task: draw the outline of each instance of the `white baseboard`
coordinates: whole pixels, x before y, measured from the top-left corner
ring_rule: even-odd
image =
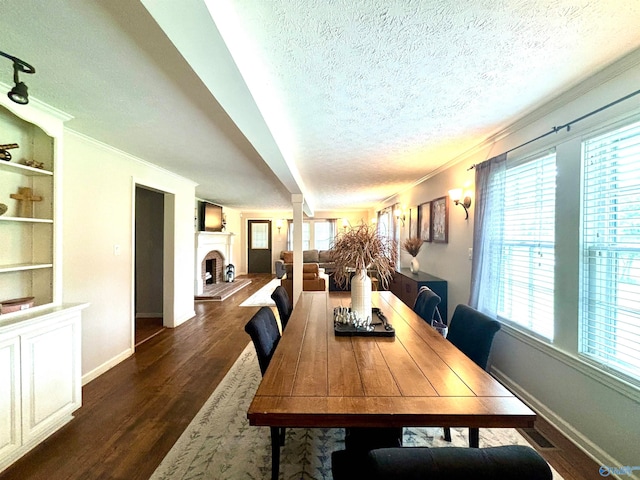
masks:
[[[561,417],[551,410],[542,402],[525,390],[499,369],[492,367],[490,372],[502,383],[542,417],[551,424],[588,456],[594,460],[599,465],[604,465],[615,468],[621,466],[622,464],[586,437]],[[626,479],[640,480],[638,474],[634,473],[623,477]],[[614,474],[613,474],[609,478],[623,478]]]
[[[176,316],[174,320],[174,324],[172,325],[164,325],[170,328],[174,328],[195,317],[197,313],[193,310],[180,316]]]
[[[135,352],[132,348],[128,348],[123,352],[104,363],[93,370],[87,373],[82,376],[82,387],[88,383],[107,371],[127,358]]]

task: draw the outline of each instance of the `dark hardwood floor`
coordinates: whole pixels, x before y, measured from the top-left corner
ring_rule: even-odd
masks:
[[[2,473],[0,480],[61,479],[93,480],[100,479],[147,480],[226,373],[250,340],[243,327],[259,307],[238,307],[243,301],[271,280],[272,275],[250,275],[251,284],[223,302],[196,302],[196,317],[175,329],[166,329],[138,346],[134,355],[83,387],[83,407],[75,413],[75,419]],[[555,448],[536,448],[563,476],[565,480],[592,479],[601,478],[598,473],[599,466],[570,443],[550,425],[541,421],[538,426],[544,436],[554,444]]]
[[[135,320],[134,337],[134,343],[136,348],[143,343],[159,333],[163,330],[163,317],[157,318],[138,318]]]

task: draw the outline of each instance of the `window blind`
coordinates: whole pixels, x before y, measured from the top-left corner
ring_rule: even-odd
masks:
[[[328,219],[326,220],[307,220],[302,222],[302,246],[303,250],[315,249],[322,250],[328,250],[333,242],[336,232],[336,219]],[[289,220],[288,224],[287,245],[287,250],[293,250],[293,221]]]
[[[583,142],[583,187],[581,305],[580,326],[580,353],[614,371],[635,379],[640,379],[640,211],[638,207],[640,200],[640,121]]]
[[[553,339],[554,329],[554,276],[555,254],[555,207],[556,171],[555,152],[534,159],[507,166],[504,188],[504,209],[502,225],[496,226],[502,229],[502,246],[500,254],[500,267],[497,271],[499,284],[497,312],[498,316],[520,325],[548,339]]]

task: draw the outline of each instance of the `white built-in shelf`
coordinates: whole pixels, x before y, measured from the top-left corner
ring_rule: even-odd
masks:
[[[37,168],[12,162],[7,162],[0,159],[0,170],[18,173],[22,175],[33,176],[52,176],[53,172],[48,170],[42,169]]]
[[[54,220],[50,219],[30,218],[22,217],[0,216],[0,221],[20,222],[33,223],[48,223],[52,224]]]
[[[50,268],[54,267],[52,263],[22,263],[20,264],[15,264],[3,265],[5,266],[0,265],[0,273],[16,272],[21,271]]]

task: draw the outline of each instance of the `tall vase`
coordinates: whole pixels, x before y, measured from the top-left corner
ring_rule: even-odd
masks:
[[[351,281],[351,308],[353,312],[359,320],[365,320],[368,316],[371,321],[372,311],[372,283],[371,279],[367,274],[367,269],[363,269],[356,272]]]
[[[412,257],[410,264],[410,271],[415,274],[417,274],[419,271],[419,263],[416,257]]]

